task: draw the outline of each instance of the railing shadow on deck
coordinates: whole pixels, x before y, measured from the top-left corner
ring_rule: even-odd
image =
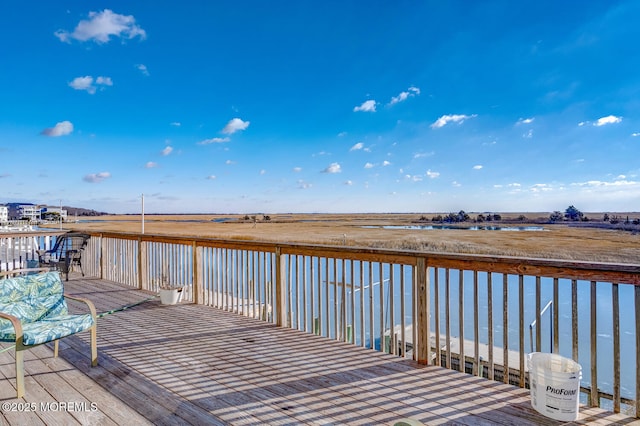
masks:
[[[452,386],[452,380],[460,380],[460,375],[454,371],[437,369],[434,375],[415,375],[437,367],[423,366],[412,361],[383,356],[373,358],[370,364],[363,364],[369,357],[368,351],[336,342],[328,345],[326,339],[286,330],[255,320],[238,318],[226,312],[205,316],[221,321],[210,325],[202,332],[193,332],[193,320],[203,308],[193,305],[163,307],[154,302],[148,302],[101,320],[100,334],[109,341],[101,345],[101,365],[104,371],[89,368],[78,355],[86,349],[86,343],[80,339],[73,340],[73,347],[61,352],[71,363],[81,365],[83,372],[153,422],[158,421],[158,413],[139,409],[150,398],[159,402],[162,416],[168,410],[182,419],[210,423],[263,422],[267,416],[269,422],[278,423],[296,421],[319,423],[332,419],[348,424],[370,422],[373,414],[378,416],[376,423],[391,424],[401,411],[424,419],[441,419],[440,415],[429,413],[448,406],[469,407],[478,399],[478,379],[466,375],[460,386]],[[499,392],[492,396],[490,406],[499,407],[501,417],[509,413],[508,407],[513,404],[513,395]],[[529,416],[539,422],[540,418],[527,405],[511,411],[514,417]],[[364,395],[360,386],[377,388],[374,395],[384,402],[376,402],[377,412],[372,412],[371,395]],[[418,400],[423,408],[414,408],[407,404],[407,387],[409,396]],[[174,323],[157,331],[160,318]],[[490,382],[481,389],[499,388],[501,384]],[[492,417],[491,408],[477,414]],[[114,342],[126,337],[125,343]]]
[[[160,404],[161,416],[168,411],[186,421],[228,424],[247,422],[295,422],[322,423],[328,421],[346,424],[368,423],[391,424],[402,415],[439,422],[448,415],[473,422],[511,419],[522,424],[553,424],[532,410],[528,397],[524,392],[513,398],[512,387],[434,366],[425,366],[412,360],[395,358],[339,342],[329,342],[324,338],[284,329],[258,320],[242,318],[230,313],[213,310],[203,315],[201,305],[187,304],[167,307],[152,301],[100,319],[102,370],[90,369],[80,354],[86,351],[86,342],[79,338],[72,341],[73,348],[64,349],[61,354],[110,392],[152,421],[159,421],[158,412],[140,410],[139,405],[153,400]],[[607,413],[582,418],[607,421]],[[193,331],[199,323],[208,324],[201,332]]]

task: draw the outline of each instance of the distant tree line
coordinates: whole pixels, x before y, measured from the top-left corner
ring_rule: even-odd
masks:
[[[246,215],[241,219],[244,221],[251,221],[256,222],[259,220],[266,221],[270,221],[271,219],[272,218],[268,215],[264,215],[263,213],[261,220],[258,216],[259,215],[254,215],[248,216],[250,215]]]
[[[603,219],[603,221],[608,222],[611,224],[619,224],[621,223],[627,225],[633,224],[634,225],[640,225],[640,219],[636,218],[632,220],[631,221],[628,215],[624,220],[620,217],[616,215],[613,215],[613,213],[610,217],[609,214],[605,213]]]
[[[553,222],[563,221],[582,222],[592,221],[586,215],[574,206],[570,205],[563,213],[559,211],[554,211],[550,216],[550,220]],[[627,215],[625,219],[621,217],[613,214],[604,213],[602,221],[613,225],[617,224],[634,225],[640,225],[640,219],[635,217],[632,221]]]
[[[564,215],[561,211],[555,211],[551,214],[549,218],[552,222],[556,222],[565,220],[570,221],[588,221],[589,219],[578,209],[575,206],[571,205],[565,209]]]
[[[447,215],[436,215],[431,218],[431,222],[446,223],[457,223],[470,221],[472,220],[469,214],[468,214],[463,210],[461,210],[457,213],[450,213]],[[477,222],[494,221],[498,221],[502,220],[501,215],[497,214],[480,214],[472,221]],[[426,221],[429,219],[424,216],[420,217],[420,221]]]
[[[478,214],[475,218],[471,218],[464,210],[460,210],[458,213],[438,214],[429,218],[423,214],[418,220],[420,222],[456,223],[472,221],[475,222],[481,222],[502,221],[501,215],[490,213]],[[552,222],[560,222],[564,221],[575,222],[586,222],[592,220],[572,204],[563,211],[555,211],[550,214],[549,219]],[[625,218],[612,214],[604,213],[602,221],[612,224],[640,225],[640,218],[630,219],[628,216]],[[515,220],[522,222],[529,220],[525,215],[519,215]]]

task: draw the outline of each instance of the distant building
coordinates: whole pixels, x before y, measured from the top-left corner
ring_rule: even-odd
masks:
[[[67,210],[65,210],[60,207],[45,206],[40,209],[42,219],[43,218],[47,218],[48,216],[52,216],[52,214],[54,214],[58,217],[62,217],[62,220],[65,221],[67,220]]]
[[[6,206],[0,205],[0,223],[9,221],[8,220],[8,207]]]
[[[36,205],[19,205],[18,208],[18,219],[33,221],[38,221],[41,217],[41,208]]]

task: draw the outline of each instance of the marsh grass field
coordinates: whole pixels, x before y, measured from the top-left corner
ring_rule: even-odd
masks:
[[[249,216],[233,214],[179,215],[145,215],[145,234],[209,237],[223,239],[338,245],[455,253],[467,253],[635,264],[640,264],[640,225],[630,225],[624,230],[599,221],[548,223],[549,213],[513,213],[501,214],[503,220],[483,223],[464,222],[456,225],[463,227],[484,225],[506,227],[511,230],[431,229],[389,229],[384,226],[404,227],[438,225],[428,220],[433,214],[270,214],[267,220],[263,215]],[[108,215],[88,218],[64,224],[65,229],[81,230],[99,232],[103,231],[139,233],[141,229],[141,215]],[[640,213],[618,213],[618,217],[640,218]],[[534,226],[537,230],[516,230],[512,228]],[[589,213],[587,217],[602,218],[602,213]],[[526,216],[527,220],[517,220],[522,215]]]

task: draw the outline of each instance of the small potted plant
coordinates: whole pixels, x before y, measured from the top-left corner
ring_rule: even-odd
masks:
[[[182,297],[183,290],[183,286],[174,284],[170,284],[165,275],[163,275],[160,282],[159,289],[160,298],[161,304],[166,305],[173,305],[180,302]]]

